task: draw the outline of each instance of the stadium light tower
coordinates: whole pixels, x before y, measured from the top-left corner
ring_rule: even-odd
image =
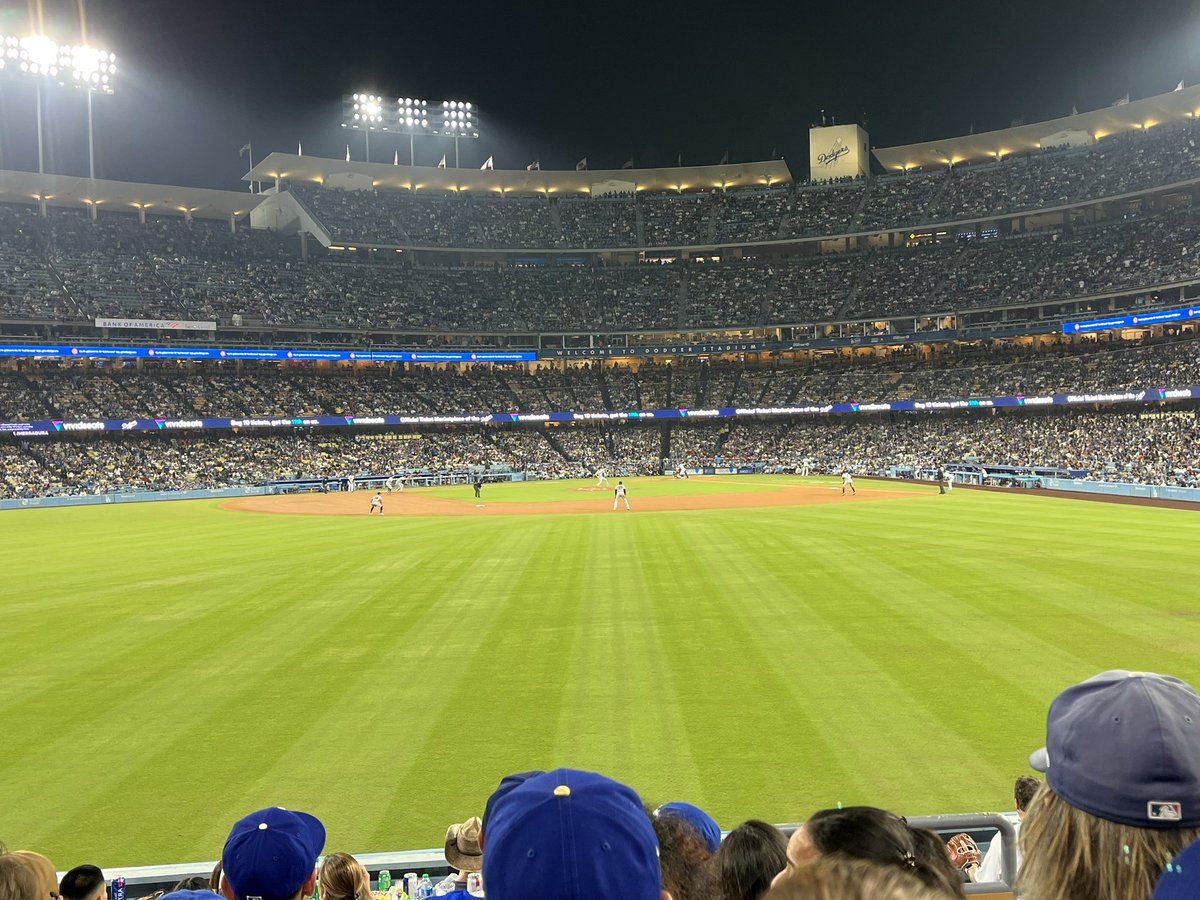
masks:
[[[366,162],[370,162],[370,131],[388,131],[394,110],[389,109],[392,102],[376,94],[359,92],[343,97],[343,126],[362,130],[364,134]]]
[[[472,102],[466,101],[444,100],[441,104],[441,116],[440,129],[434,132],[452,136],[454,140],[455,154],[455,167],[459,168],[459,138],[479,138],[478,125],[478,109]]]
[[[13,35],[0,35],[0,71],[35,80],[36,97],[39,174],[44,174],[44,155],[42,109],[42,85],[48,83],[55,83],[81,89],[86,92],[88,129],[89,178],[95,179],[93,115],[92,95],[97,92],[113,94],[112,80],[117,70],[116,56],[111,52],[87,45],[58,44],[44,35],[32,35],[21,37]]]
[[[363,130],[367,140],[369,162],[369,131],[377,131],[409,135],[410,163],[415,166],[415,135],[449,135],[455,139],[455,166],[458,167],[458,143],[460,138],[478,138],[478,110],[472,102],[443,100],[429,100],[411,97],[387,98],[371,94],[357,93],[343,97],[342,127]]]

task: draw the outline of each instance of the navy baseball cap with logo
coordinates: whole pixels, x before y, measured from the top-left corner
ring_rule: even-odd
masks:
[[[660,900],[661,882],[656,834],[638,796],[631,788],[596,773],[559,768],[525,780],[495,801],[487,824],[482,876],[489,900],[601,900],[615,897],[624,900]]]
[[[235,823],[226,841],[222,854],[222,871],[237,900],[291,900],[314,872],[316,862],[325,844],[326,832],[321,822],[312,815],[274,807],[252,813]]]
[[[1190,685],[1176,678],[1153,673],[1112,670],[1064,690],[1052,703],[1047,718],[1047,745],[1030,756],[1031,767],[1046,774],[1048,786],[1073,807],[1109,821],[1144,828],[1183,828],[1200,826],[1200,697]]]

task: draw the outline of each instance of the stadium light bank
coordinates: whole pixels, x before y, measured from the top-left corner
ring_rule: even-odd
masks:
[[[412,97],[392,98],[369,92],[357,92],[343,96],[342,128],[360,129],[364,133],[366,162],[370,162],[370,135],[372,131],[409,136],[410,152],[410,164],[415,166],[415,137],[419,135],[438,135],[453,137],[455,149],[455,168],[459,167],[459,139],[479,137],[478,107],[470,101],[452,100],[431,100]]]
[[[53,83],[82,89],[86,92],[88,139],[89,178],[95,179],[93,116],[92,95],[97,92],[112,94],[117,65],[115,53],[87,45],[58,44],[44,35],[0,35],[0,73],[34,79],[36,92],[38,159],[38,174],[44,174],[42,84]]]

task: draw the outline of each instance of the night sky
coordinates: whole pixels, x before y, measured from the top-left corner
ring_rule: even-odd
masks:
[[[787,157],[797,178],[807,175],[807,129],[825,113],[841,122],[866,119],[873,146],[886,146],[1008,126],[1018,117],[1030,122],[1107,105],[1128,92],[1136,99],[1200,80],[1200,3],[1159,0],[1043,0],[1035,2],[884,4],[845,0],[796,3],[610,2],[330,2],[247,0],[87,0],[91,41],[120,55],[115,95],[95,98],[98,173],[99,177],[238,189],[245,166],[237,151],[250,138],[257,158],[272,150],[341,157],[348,139],[355,159],[362,159],[362,136],[339,128],[342,93],[370,89],[386,95],[473,100],[482,110],[481,140],[462,143],[462,165],[476,166],[493,154],[498,168],[521,168],[537,157],[545,168],[571,168],[584,156],[592,168],[617,167],[632,157],[639,166],[714,163],[727,151],[734,161]],[[0,168],[37,170],[33,90],[27,81],[0,79]],[[83,95],[58,88],[47,95],[48,170],[69,174],[87,174]],[[80,39],[76,0],[43,0],[46,32],[61,42]],[[372,140],[372,159],[389,162],[396,147],[407,160],[407,137]],[[450,143],[437,138],[418,138],[418,163],[434,164]],[[23,11],[0,15],[0,30],[27,33],[30,17]]]

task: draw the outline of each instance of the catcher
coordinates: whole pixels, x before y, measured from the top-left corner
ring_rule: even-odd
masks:
[[[982,855],[975,841],[967,833],[960,833],[953,836],[947,841],[946,848],[952,864],[957,869],[965,873],[971,881],[975,881],[974,874],[981,862]]]

